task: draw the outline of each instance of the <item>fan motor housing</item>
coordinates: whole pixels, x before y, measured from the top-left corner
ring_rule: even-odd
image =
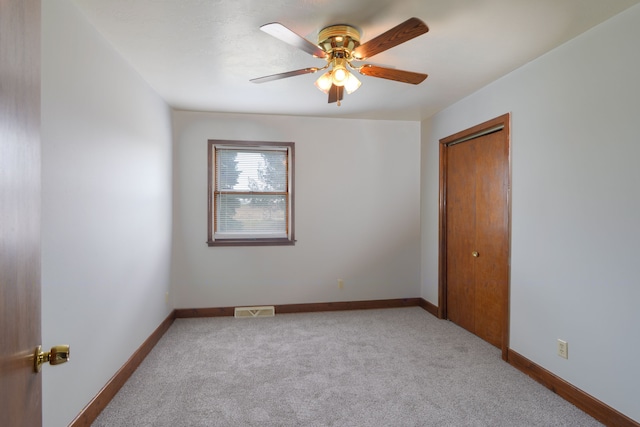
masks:
[[[318,39],[318,44],[323,50],[329,54],[329,58],[336,57],[343,57],[348,60],[352,59],[351,52],[360,45],[360,30],[350,25],[342,24],[340,25],[334,25],[326,27],[319,32]]]

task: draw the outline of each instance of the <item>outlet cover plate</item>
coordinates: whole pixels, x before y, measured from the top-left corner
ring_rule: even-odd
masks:
[[[568,344],[565,340],[558,339],[558,356],[559,356],[565,359],[568,359]]]

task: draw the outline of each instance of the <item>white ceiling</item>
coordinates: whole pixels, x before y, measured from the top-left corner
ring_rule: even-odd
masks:
[[[254,0],[73,0],[85,16],[114,47],[173,108],[187,110],[386,119],[420,120],[430,116],[480,88],[640,1],[636,0]],[[327,96],[313,86],[318,74],[309,74],[261,84],[250,83],[252,78],[310,67],[325,65],[325,60],[315,58],[259,30],[260,25],[278,21],[315,44],[319,29],[332,24],[350,24],[361,29],[363,43],[413,16],[424,20],[431,29],[428,33],[366,60],[373,64],[429,74],[428,78],[418,86],[358,75],[363,85],[359,90],[345,97],[341,106],[327,103]]]

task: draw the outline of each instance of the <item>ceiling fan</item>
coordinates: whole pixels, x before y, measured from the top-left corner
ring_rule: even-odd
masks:
[[[370,64],[356,64],[352,61],[362,61],[425,33],[429,30],[426,24],[418,18],[413,17],[370,40],[360,45],[360,31],[355,27],[347,24],[333,25],[326,27],[319,32],[317,45],[313,43],[279,23],[271,23],[260,26],[261,30],[275,37],[316,57],[325,59],[327,64],[322,67],[313,67],[255,78],[249,81],[256,83],[262,83],[305,74],[328,70],[315,83],[317,88],[328,94],[328,103],[335,103],[339,106],[345,91],[349,94],[358,89],[361,83],[350,70],[359,72],[359,74],[411,84],[419,84],[427,78],[427,74],[393,69]]]

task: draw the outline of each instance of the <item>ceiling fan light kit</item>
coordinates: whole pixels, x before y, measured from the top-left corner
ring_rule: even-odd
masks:
[[[364,44],[360,44],[360,32],[355,26],[343,24],[327,26],[319,32],[317,45],[312,43],[281,24],[277,23],[266,24],[260,27],[261,30],[316,57],[326,59],[326,65],[320,68],[314,67],[256,78],[250,81],[260,83],[321,71],[328,70],[315,81],[315,86],[323,92],[329,95],[329,103],[337,102],[339,107],[345,90],[349,95],[360,87],[361,83],[350,70],[358,72],[363,75],[413,84],[419,84],[427,78],[427,74],[405,71],[367,64],[357,65],[351,61],[361,61],[414,38],[429,31],[427,25],[418,18],[411,18]]]

